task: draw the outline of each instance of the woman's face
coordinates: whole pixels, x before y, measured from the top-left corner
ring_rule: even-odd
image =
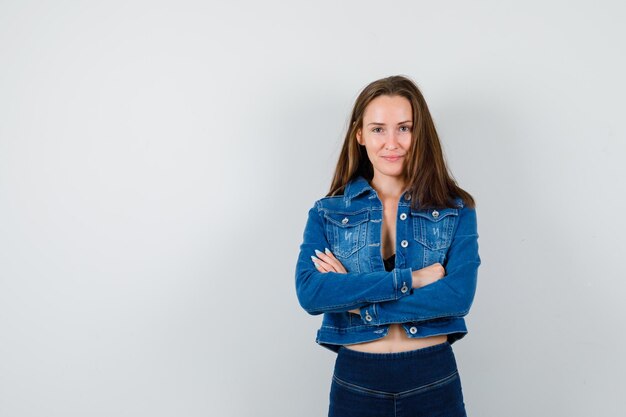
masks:
[[[402,176],[404,163],[411,143],[412,135],[412,108],[409,100],[401,96],[394,96],[382,95],[372,100],[365,109],[362,129],[357,130],[356,135],[358,143],[365,146],[369,158],[373,166],[375,176]]]

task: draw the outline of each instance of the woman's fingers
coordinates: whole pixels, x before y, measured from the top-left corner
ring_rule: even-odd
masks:
[[[315,251],[317,256],[311,256],[312,260],[317,268],[320,272],[338,272],[335,265],[328,256],[324,254],[320,251],[316,249]]]
[[[325,248],[325,253],[319,252],[321,251],[316,251],[316,253],[320,257],[327,257],[326,262],[332,264],[335,269],[336,272],[343,273],[348,273],[342,264],[328,248]]]
[[[348,273],[344,267],[341,263],[328,248],[325,248],[325,253],[318,250],[315,250],[317,257],[313,256],[312,257],[313,262],[317,264],[316,268],[322,272],[331,272]]]
[[[311,257],[316,268],[321,272],[335,272],[330,265],[313,256]]]

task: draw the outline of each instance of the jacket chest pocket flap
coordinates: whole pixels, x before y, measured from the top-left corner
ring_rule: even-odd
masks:
[[[355,212],[325,211],[324,216],[326,220],[326,233],[328,242],[331,246],[331,250],[336,256],[345,258],[350,256],[366,245],[367,224],[369,217],[369,210],[365,209]]]
[[[439,250],[446,249],[450,246],[454,229],[458,215],[458,209],[454,208],[445,208],[441,209],[431,209],[416,211],[412,210],[411,215],[413,219],[413,231],[414,239],[431,250]]]

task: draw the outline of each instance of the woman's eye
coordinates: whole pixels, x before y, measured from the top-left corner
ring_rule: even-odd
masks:
[[[410,131],[410,126],[402,126],[401,129],[407,129],[405,130],[403,131],[406,132]]]
[[[377,127],[371,130],[375,133],[379,133],[379,131],[383,128]]]

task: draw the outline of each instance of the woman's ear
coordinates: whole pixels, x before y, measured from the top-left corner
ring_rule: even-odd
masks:
[[[361,129],[358,129],[356,132],[356,138],[358,143],[362,145],[363,145],[361,141]]]

